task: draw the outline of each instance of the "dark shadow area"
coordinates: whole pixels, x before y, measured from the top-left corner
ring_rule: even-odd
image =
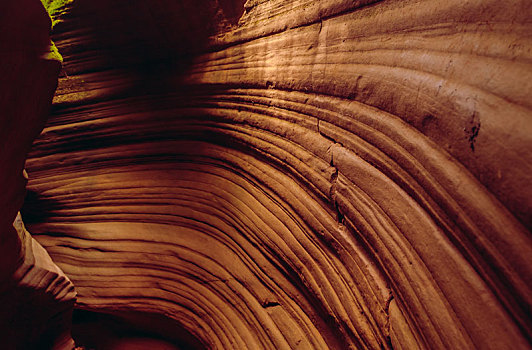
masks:
[[[55,216],[53,212],[60,209],[60,206],[58,202],[47,197],[35,191],[31,190],[27,190],[25,198],[24,203],[20,211],[23,222],[27,225],[46,222],[50,218]]]
[[[145,1],[137,0],[117,0],[113,1],[95,0],[75,0],[71,9],[54,28],[53,37],[64,60],[64,73],[67,77],[84,73],[113,70],[121,70],[133,84],[131,94],[135,89],[139,93],[161,93],[175,88],[176,78],[185,72],[195,54],[205,49],[209,38],[218,28],[222,19],[215,0],[186,0],[182,1],[164,0]]]
[[[77,346],[83,346],[86,350],[93,349],[101,350],[114,349],[162,349],[199,350],[206,349],[196,338],[178,324],[160,315],[130,312],[117,315],[112,315],[76,309],[73,315],[72,334]]]
[[[244,4],[247,0],[218,0],[218,2],[224,12],[224,16],[229,23],[233,25],[237,24],[239,19],[243,15],[244,11]]]

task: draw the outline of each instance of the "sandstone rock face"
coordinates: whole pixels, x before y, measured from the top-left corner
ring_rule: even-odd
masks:
[[[70,280],[51,259],[45,249],[26,231],[19,215],[15,221],[17,236],[21,241],[21,262],[12,276],[1,281],[1,292],[2,308],[0,312],[0,328],[4,349],[73,349],[74,342],[70,334],[72,312],[76,295],[73,284]]]
[[[23,215],[30,231],[77,287],[79,308],[118,315],[132,311],[163,315],[168,323],[177,323],[209,349],[417,349],[528,349],[531,343],[532,258],[531,224],[532,102],[532,5],[529,1],[461,0],[350,1],[334,0],[164,1],[76,1],[64,21],[56,26],[54,38],[65,62],[49,123],[37,139],[27,161],[29,195]]]
[[[0,335],[2,349],[72,349],[74,344],[69,332],[75,296],[74,287],[68,278],[53,262],[48,254],[26,230],[17,213],[22,205],[26,180],[24,172],[24,163],[32,142],[44,126],[56,87],[60,64],[50,53],[50,20],[42,4],[38,1],[2,1],[0,16],[0,191]]]

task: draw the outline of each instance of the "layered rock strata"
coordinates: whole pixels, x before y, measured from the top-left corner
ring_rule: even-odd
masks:
[[[65,60],[51,119],[35,143],[27,163],[30,192],[23,217],[34,235],[76,285],[79,308],[115,314],[133,311],[159,314],[183,327],[207,348],[230,349],[348,348],[387,349],[527,349],[531,342],[531,179],[532,122],[531,5],[528,1],[457,0],[357,1],[333,0],[247,1],[238,24],[239,3],[162,1],[157,8],[143,1],[76,1],[69,15],[56,28],[54,39]]]

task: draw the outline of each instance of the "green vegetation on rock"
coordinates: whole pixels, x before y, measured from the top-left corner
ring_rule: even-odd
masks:
[[[47,11],[49,15],[52,20],[52,27],[60,21],[60,17],[67,11],[68,7],[74,0],[41,0],[42,3]]]
[[[52,21],[52,28],[61,21],[61,16],[68,10],[68,6],[75,0],[41,0],[41,1],[48,13]],[[50,44],[49,51],[44,56],[45,59],[61,61],[62,63],[63,59],[56,46],[52,40],[50,40]]]
[[[56,60],[60,62],[63,62],[63,58],[61,54],[59,52],[55,44],[51,39],[50,42],[49,51],[45,53],[42,57],[45,59],[50,60]]]

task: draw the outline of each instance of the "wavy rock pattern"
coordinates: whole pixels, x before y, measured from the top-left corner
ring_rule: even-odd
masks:
[[[74,342],[70,334],[72,315],[76,295],[73,284],[60,268],[53,262],[44,248],[26,231],[19,215],[15,221],[14,225],[21,243],[21,262],[10,278],[2,281],[0,285],[2,308],[0,312],[0,328],[3,339],[3,348],[8,349],[73,349]]]
[[[33,234],[76,285],[79,308],[117,314],[128,311],[156,312],[179,324],[209,348],[262,348],[527,349],[531,344],[532,267],[530,168],[532,163],[531,83],[532,5],[526,1],[441,1],[249,0],[237,25],[225,20],[217,2],[182,2],[179,9],[166,2],[155,10],[139,1],[108,4],[79,0],[53,37],[66,61],[50,121],[35,143],[27,164],[32,201],[28,201],[24,215]],[[238,13],[238,4],[222,2],[226,13]],[[94,11],[105,8],[100,23]]]

